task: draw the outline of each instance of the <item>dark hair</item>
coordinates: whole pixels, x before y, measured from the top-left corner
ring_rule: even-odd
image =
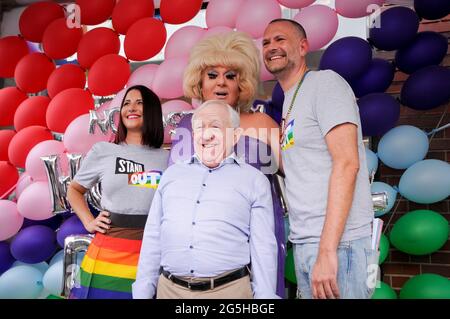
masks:
[[[140,85],[136,85],[128,88],[121,103],[120,110],[121,111],[125,100],[128,93],[133,90],[137,90],[141,93],[143,101],[143,115],[142,138],[142,145],[158,148],[163,144],[164,134],[163,119],[161,105],[159,98],[155,93],[145,86]],[[123,123],[121,113],[119,119],[118,131],[115,138],[114,143],[118,144],[125,141],[127,133],[127,129]]]
[[[306,32],[302,25],[296,21],[294,20],[281,18],[277,18],[269,22],[269,24],[275,23],[278,22],[287,22],[294,26],[298,32],[301,38],[307,38]]]

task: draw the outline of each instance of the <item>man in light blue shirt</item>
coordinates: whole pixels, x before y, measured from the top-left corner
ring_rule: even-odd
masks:
[[[273,207],[269,182],[261,172],[237,158],[232,149],[243,131],[239,127],[239,114],[223,101],[214,100],[204,103],[196,110],[192,119],[195,155],[187,162],[176,164],[167,169],[161,180],[152,204],[144,233],[136,280],[133,286],[133,298],[169,298],[278,298],[276,294],[277,246],[274,231]]]

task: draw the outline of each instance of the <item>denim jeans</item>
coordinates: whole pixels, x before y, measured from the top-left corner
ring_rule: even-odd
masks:
[[[337,278],[339,291],[341,299],[370,299],[376,286],[379,273],[378,268],[378,261],[379,253],[371,248],[371,236],[355,240],[343,242],[339,244],[337,253],[338,257],[338,271]],[[312,271],[318,254],[319,242],[316,243],[294,244],[294,258],[298,289],[297,290],[297,295],[299,299],[312,299],[311,277]]]

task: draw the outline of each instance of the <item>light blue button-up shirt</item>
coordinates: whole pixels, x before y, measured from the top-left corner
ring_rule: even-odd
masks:
[[[151,298],[155,295],[160,267],[176,276],[211,277],[251,264],[251,281],[254,298],[279,298],[276,294],[277,264],[277,246],[274,231],[274,215],[269,181],[261,172],[237,158],[233,153],[217,167],[211,169],[202,164],[195,155],[188,162],[172,165],[164,173],[154,197],[145,228],[136,279],[132,289],[134,298]]]

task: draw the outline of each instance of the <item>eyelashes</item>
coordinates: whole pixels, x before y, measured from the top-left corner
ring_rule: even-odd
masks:
[[[223,74],[227,80],[235,80],[237,76],[237,73],[234,71],[229,71]],[[214,71],[209,71],[207,72],[208,78],[212,80],[217,78],[219,74],[218,72]]]

